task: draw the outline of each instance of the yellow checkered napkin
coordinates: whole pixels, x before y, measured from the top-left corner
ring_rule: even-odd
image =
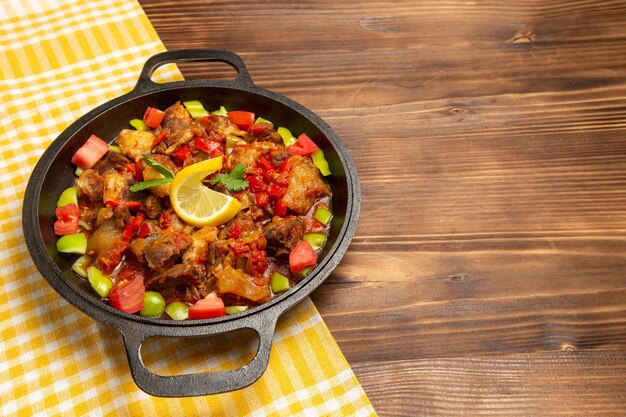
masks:
[[[131,90],[146,59],[164,48],[139,5],[133,0],[85,0],[9,1],[0,3],[0,149],[2,159],[0,174],[0,303],[3,312],[0,316],[0,415],[42,415],[205,415],[262,416],[375,415],[374,410],[312,303],[308,298],[279,319],[268,369],[253,386],[235,392],[204,397],[167,399],[153,397],[138,389],[131,378],[121,339],[117,331],[84,315],[59,296],[38,273],[27,251],[21,225],[22,198],[30,173],[43,151],[60,132],[86,111]],[[143,346],[145,361],[155,373],[167,375],[237,367],[251,357],[250,346],[257,342],[246,335],[240,335],[230,343],[217,340],[155,339]],[[175,67],[170,66],[159,71],[161,80],[181,79]]]

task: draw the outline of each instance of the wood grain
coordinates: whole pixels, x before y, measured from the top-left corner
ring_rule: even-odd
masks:
[[[622,1],[539,1],[513,2],[479,1],[288,1],[224,2],[141,0],[142,5],[167,48],[209,47],[233,50],[242,56],[256,84],[290,97],[318,113],[339,133],[356,162],[363,190],[361,221],[347,256],[312,298],[380,415],[433,416],[468,415],[626,415],[626,174],[626,3]],[[187,78],[230,78],[234,70],[218,64],[180,65]]]

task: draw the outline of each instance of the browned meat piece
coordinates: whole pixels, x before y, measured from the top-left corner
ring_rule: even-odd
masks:
[[[274,125],[270,122],[263,122],[255,124],[249,128],[247,133],[243,139],[249,143],[256,141],[267,141],[279,144],[283,143],[282,137],[274,130]]]
[[[126,206],[118,206],[113,209],[113,213],[115,218],[115,223],[117,227],[122,228],[128,225],[131,220],[131,216],[129,208]]]
[[[110,170],[114,170],[118,167],[124,166],[127,163],[131,162],[127,157],[121,154],[114,151],[108,151],[93,167],[98,173],[103,174]]]
[[[206,226],[191,235],[192,243],[183,254],[182,259],[185,264],[203,264],[207,261],[209,244],[213,242],[217,239],[217,227],[213,226]]]
[[[205,129],[207,133],[212,132],[217,133],[221,137],[225,138],[229,136],[244,138],[247,132],[238,128],[235,124],[232,123],[228,117],[224,117],[215,115],[212,115],[206,118],[201,119],[200,123],[202,124]]]
[[[219,266],[212,271],[216,278],[217,292],[234,294],[255,302],[263,302],[269,299],[270,294],[268,285],[257,285],[253,277],[247,274],[242,269],[235,269],[230,266],[223,267]]]
[[[155,240],[146,248],[144,256],[150,268],[157,271],[161,271],[176,263],[184,251],[191,243],[191,239],[186,235],[171,228],[168,228]]]
[[[129,184],[130,178],[127,177],[112,170],[107,172],[103,176],[103,204],[107,201],[117,201],[126,200],[129,193]]]
[[[187,235],[191,235],[195,227],[184,222],[175,212],[172,208],[163,211],[159,219],[159,225],[163,228],[171,228]]]
[[[281,150],[281,146],[271,142],[254,142],[250,144],[239,144],[233,147],[230,155],[226,159],[226,169],[232,169],[237,163],[241,163],[249,167],[256,163],[260,155],[272,152],[277,152]]]
[[[158,218],[162,212],[162,208],[157,197],[154,195],[150,194],[145,200],[143,207],[147,217],[153,219]]]
[[[326,182],[322,180],[318,169],[309,158],[307,158],[295,155],[288,160],[288,168],[290,171],[290,177],[288,186],[285,194],[283,197],[283,203],[290,209],[299,214],[305,214],[312,206],[316,198],[324,196],[330,195],[330,189]]]
[[[151,131],[147,131],[124,129],[117,135],[116,142],[123,154],[136,161],[141,158],[143,153],[150,153],[155,137],[154,133]]]
[[[86,169],[76,181],[82,192],[82,193],[88,197],[92,204],[100,205],[102,204],[104,189],[104,180],[103,176],[93,169]]]
[[[206,133],[202,125],[192,118],[189,113],[180,102],[176,102],[175,104],[166,109],[163,120],[161,124],[161,129],[169,131],[165,140],[167,146],[165,154],[170,154],[180,147],[191,141],[196,136],[207,138]]]
[[[288,255],[291,251],[303,238],[305,231],[305,224],[299,217],[292,217],[284,218],[276,216],[265,227],[263,233],[267,241],[267,245],[266,250],[271,254],[277,257],[282,257]]]
[[[185,264],[177,264],[160,273],[149,278],[145,282],[146,288],[158,290],[164,288],[184,286],[191,286],[199,284],[205,277],[205,274],[202,267]]]

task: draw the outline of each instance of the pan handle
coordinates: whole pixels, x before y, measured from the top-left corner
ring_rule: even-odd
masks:
[[[132,376],[135,382],[142,390],[151,395],[162,397],[180,397],[199,396],[226,392],[241,389],[255,382],[263,373],[268,366],[272,340],[277,319],[275,316],[263,315],[255,319],[248,320],[241,324],[232,325],[228,322],[211,324],[204,326],[202,335],[219,334],[234,330],[247,328],[255,331],[259,339],[259,345],[255,357],[247,364],[239,369],[172,376],[163,376],[157,375],[148,370],[142,361],[140,349],[143,342],[152,336],[195,336],[198,329],[191,329],[192,333],[186,335],[184,329],[173,327],[164,328],[157,326],[150,326],[147,332],[137,331],[136,327],[117,327],[122,334]]]
[[[249,73],[241,57],[233,52],[227,50],[207,49],[180,49],[182,50],[167,51],[156,54],[149,58],[144,65],[135,88],[136,91],[144,92],[148,92],[158,85],[151,78],[154,71],[159,67],[165,64],[180,61],[204,61],[223,62],[233,67],[237,72],[235,79],[227,82],[240,83],[249,86],[254,85]]]

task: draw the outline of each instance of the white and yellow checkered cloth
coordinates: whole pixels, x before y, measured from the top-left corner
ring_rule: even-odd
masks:
[[[138,415],[295,416],[350,415],[367,416],[376,415],[356,378],[312,303],[308,298],[279,319],[268,368],[260,380],[249,387],[232,393],[192,398],[157,398],[144,393],[132,381],[121,338],[117,331],[81,313],[58,295],[36,270],[27,251],[21,225],[22,199],[32,168],[46,147],[72,122],[88,110],[132,89],[146,58],[165,49],[140,6],[133,0],[87,0],[1,1],[0,5],[0,152],[2,159],[0,174],[0,285],[0,414],[4,416],[79,415]],[[212,340],[182,342],[166,339],[147,344],[144,350],[144,359],[155,373],[167,375],[237,367],[250,358],[249,346],[254,340],[229,349]],[[161,70],[158,79],[169,80],[182,78],[173,65]]]

